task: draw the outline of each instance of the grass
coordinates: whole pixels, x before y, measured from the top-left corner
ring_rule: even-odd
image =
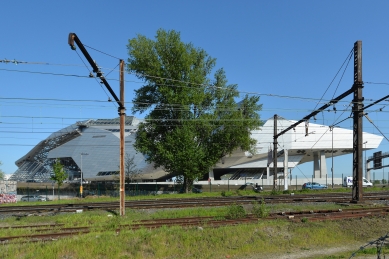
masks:
[[[312,257],[321,259],[338,258],[347,258],[361,246],[374,239],[386,234],[389,218],[367,218],[352,220],[317,222],[302,221],[297,223],[284,220],[277,220],[271,221],[259,219],[257,223],[216,228],[198,227],[183,229],[179,227],[163,228],[150,230],[142,229],[134,231],[122,230],[118,236],[114,230],[121,224],[130,224],[137,220],[144,219],[174,218],[196,216],[210,216],[221,220],[235,215],[238,219],[248,213],[257,214],[261,217],[265,217],[268,213],[285,211],[322,210],[343,208],[339,205],[307,203],[303,205],[280,204],[268,205],[261,202],[250,205],[241,206],[236,204],[224,207],[147,210],[133,210],[127,209],[124,217],[117,216],[113,213],[104,211],[94,211],[79,213],[71,213],[48,216],[11,217],[0,220],[0,226],[25,225],[33,224],[52,223],[64,224],[65,227],[84,226],[91,226],[96,230],[88,234],[45,243],[41,242],[33,243],[3,245],[0,250],[0,258],[59,258],[63,259],[82,258],[222,258],[230,257],[234,258],[258,258],[254,256],[260,254],[263,258],[273,256],[280,252],[293,254],[305,251],[310,252],[322,248],[335,247],[340,245],[350,247],[349,251],[333,255],[323,255]],[[38,233],[36,229],[0,229],[0,237],[18,235]],[[206,193],[196,194],[159,195],[158,198],[189,197],[209,197]],[[256,193],[248,191],[241,191],[233,195],[269,195],[270,192]],[[92,199],[97,202],[110,201],[118,201],[118,198],[101,197]],[[91,198],[71,200],[64,200],[58,201],[66,203],[91,201]],[[370,248],[356,254],[361,256],[365,253],[373,253],[377,251]],[[150,199],[155,197],[145,196],[143,197],[131,197],[126,200]],[[211,194],[219,197],[223,194],[215,192]],[[34,204],[25,202],[29,205]]]
[[[260,204],[257,203],[259,202],[253,202],[252,212],[256,217],[261,218],[265,218],[269,215],[269,211],[270,209],[266,205],[263,198]]]
[[[258,221],[258,223],[216,228],[205,228],[201,230],[196,227],[185,229],[178,227],[155,229],[151,230],[145,229],[134,231],[122,230],[118,236],[110,227],[105,231],[92,233],[71,238],[61,239],[54,242],[40,243],[14,244],[4,245],[0,251],[0,258],[87,258],[220,258],[226,258],[226,256],[241,258],[247,256],[260,254],[264,257],[268,255],[275,255],[281,251],[288,252],[292,254],[302,251],[313,251],[320,247],[338,246],[339,244],[354,245],[355,249],[346,254],[350,255],[354,251],[359,249],[358,243],[363,243],[366,239],[378,237],[379,229],[387,226],[388,219],[370,219],[322,222],[292,223],[286,220],[264,221]],[[69,221],[77,221],[86,222],[89,215],[83,213],[69,215]],[[376,226],[374,228],[359,234],[354,231],[355,227],[367,229],[372,226]],[[319,257],[323,258],[343,258],[341,257]],[[124,220],[128,220],[127,215]],[[98,219],[101,224],[101,219],[93,218]]]

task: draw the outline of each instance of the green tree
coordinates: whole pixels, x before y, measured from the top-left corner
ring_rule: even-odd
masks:
[[[132,156],[126,152],[124,164],[125,168],[125,175],[126,181],[128,184],[134,181],[134,180],[141,172],[141,170],[136,168],[136,165],[134,161],[135,156],[134,155]]]
[[[57,183],[58,189],[58,197],[60,200],[59,192],[60,188],[65,180],[66,180],[68,176],[67,175],[63,168],[63,165],[61,164],[59,159],[56,159],[54,164],[53,165],[53,175],[51,176],[51,180],[55,181]]]
[[[0,180],[4,180],[5,178],[5,174],[0,168]],[[2,163],[0,160],[0,165],[1,167]]]
[[[228,85],[224,69],[217,69],[212,78],[211,74],[215,67],[216,60],[208,55],[203,49],[194,47],[191,43],[182,43],[179,32],[159,29],[154,41],[141,35],[129,40],[128,49],[129,56],[127,68],[128,72],[134,74],[140,79],[144,81],[144,85],[135,91],[132,111],[142,113],[147,112],[145,123],[140,124],[134,145],[137,150],[146,155],[148,162],[153,162],[156,167],[161,167],[172,175],[184,175],[184,188],[188,191],[194,180],[203,177],[220,159],[238,149],[254,152],[255,141],[250,135],[250,131],[259,128],[262,124],[258,113],[261,109],[258,96],[244,96],[239,103],[235,100],[239,97],[236,84]]]

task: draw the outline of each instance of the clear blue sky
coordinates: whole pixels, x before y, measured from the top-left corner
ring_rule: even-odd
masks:
[[[180,31],[183,42],[192,42],[195,46],[203,48],[213,57],[217,58],[217,68],[224,67],[229,83],[237,83],[239,91],[260,94],[263,106],[262,119],[267,119],[276,114],[288,119],[298,120],[313,111],[322,95],[325,101],[344,92],[353,85],[352,60],[341,81],[339,76],[330,84],[357,40],[363,40],[363,96],[369,100],[376,100],[389,94],[389,85],[365,83],[389,83],[389,49],[387,29],[389,24],[389,1],[232,1],[228,0],[166,1],[14,1],[2,2],[2,13],[0,61],[5,59],[30,62],[26,64],[0,64],[0,160],[4,165],[0,168],[8,174],[14,173],[17,168],[14,163],[49,134],[79,120],[117,117],[117,108],[111,103],[105,102],[109,95],[98,81],[86,77],[89,73],[76,52],[68,48],[67,39],[69,32],[75,32],[84,44],[119,58],[127,59],[126,43],[138,34],[153,38],[158,28]],[[369,116],[384,134],[389,134],[387,115],[389,103],[385,102],[370,109]],[[343,113],[338,111],[346,108],[352,97],[350,96],[337,106],[338,112],[326,112],[319,116],[319,123],[329,125],[350,115],[350,108]],[[106,74],[117,66],[118,60],[88,48],[89,52]],[[352,156],[335,159],[335,175],[352,173]],[[126,75],[126,106],[129,110],[134,90],[141,86],[140,81],[130,75]],[[106,77],[115,91],[119,95],[118,72],[117,68]],[[368,156],[377,151],[389,152],[388,143],[385,139],[377,150],[367,151]],[[294,174],[303,172],[307,175],[312,174],[312,165],[307,165],[294,170]],[[365,120],[364,131],[378,134],[377,129]],[[338,126],[351,129],[352,120],[348,120]],[[103,102],[88,102],[84,100],[98,100]],[[72,102],[60,100],[82,100]]]

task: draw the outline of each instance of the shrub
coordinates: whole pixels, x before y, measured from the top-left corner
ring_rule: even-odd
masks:
[[[246,217],[246,212],[242,205],[232,204],[227,207],[227,218],[234,219],[242,218]]]
[[[113,215],[108,223],[107,228],[113,230],[114,230],[120,227],[121,219],[121,217],[117,215]]]
[[[223,197],[228,197],[233,196],[233,192],[231,191],[222,191],[221,194]]]
[[[261,204],[257,204],[259,203],[256,201],[253,202],[253,205],[252,212],[256,217],[260,218],[264,218],[268,216],[269,214],[269,209],[267,208],[263,198],[262,199]]]

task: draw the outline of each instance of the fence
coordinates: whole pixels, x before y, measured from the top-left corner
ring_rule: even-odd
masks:
[[[44,186],[41,184],[38,186],[33,186],[35,187],[27,186],[18,188],[18,196],[31,195],[40,195],[46,197],[47,200],[54,200],[64,198],[80,197],[80,184],[66,185],[66,187],[60,189],[56,186],[50,185]],[[143,184],[133,183],[134,184],[127,185],[125,190],[126,196],[154,195],[158,194],[169,193],[177,193],[182,190],[182,186],[177,184],[152,183]],[[101,182],[101,183],[93,183],[83,185],[83,197],[90,196],[104,196],[119,197],[120,193],[119,192],[118,184]]]
[[[267,179],[248,179],[246,180],[223,180],[201,181],[195,182],[193,192],[217,192],[243,190],[252,190],[252,186],[256,184],[260,185],[266,190],[272,190],[273,187],[272,182],[267,182]],[[80,197],[80,183],[64,184],[59,191],[56,185],[40,183],[35,185],[22,185],[18,189],[18,195],[40,195],[44,196],[48,199],[57,199],[70,197]],[[167,193],[178,193],[183,192],[182,185],[172,182],[151,182],[149,183],[136,183],[126,184],[125,192],[126,196],[153,195]],[[116,182],[93,182],[88,184],[83,184],[83,197],[92,195],[99,196],[108,196],[119,197],[119,184]],[[312,181],[327,185],[331,189],[332,179],[328,177],[318,179],[316,178],[302,178],[298,179],[296,175],[293,179],[288,179],[288,190],[300,190],[303,183]],[[279,190],[284,190],[284,179],[278,179],[276,188]],[[342,178],[334,178],[334,183],[336,187],[340,187],[342,183]]]

